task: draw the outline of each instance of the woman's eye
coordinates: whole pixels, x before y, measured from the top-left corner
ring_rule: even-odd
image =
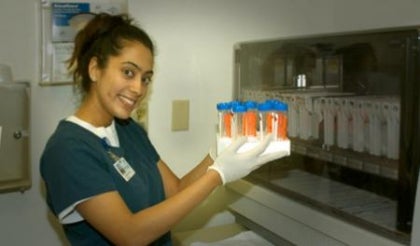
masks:
[[[123,72],[124,76],[128,78],[133,78],[134,76],[134,72],[132,70],[128,69],[124,69]]]
[[[142,83],[146,85],[150,84],[152,82],[152,78],[150,77],[143,77],[142,79]]]

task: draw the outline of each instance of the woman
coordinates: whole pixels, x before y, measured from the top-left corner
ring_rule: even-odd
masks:
[[[285,153],[278,153],[261,155],[270,140],[270,136],[254,149],[245,153],[236,154],[236,150],[244,143],[243,139],[237,141],[213,160],[208,154],[197,166],[181,179],[177,178],[159,155],[151,143],[144,129],[130,118],[130,113],[145,96],[153,75],[154,44],[144,31],[132,24],[132,20],[125,15],[113,16],[106,14],[98,14],[76,35],[74,51],[69,64],[74,80],[82,95],[82,103],[73,115],[61,121],[46,145],[41,161],[40,171],[47,190],[47,201],[50,208],[63,225],[68,240],[74,245],[171,245],[169,230],[211,193],[218,186],[245,176],[254,169],[266,162],[282,157]]]

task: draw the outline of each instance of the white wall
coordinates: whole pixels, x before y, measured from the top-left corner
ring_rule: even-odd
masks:
[[[160,0],[129,0],[129,11],[153,37],[159,50],[156,59],[156,76],[150,104],[149,125],[150,136],[164,159],[169,163],[176,173],[182,175],[205,155],[213,139],[215,120],[215,104],[219,101],[230,99],[232,79],[232,51],[234,43],[238,41],[277,37],[384,27],[420,24],[420,1],[412,0],[355,0],[351,1],[337,0],[228,0],[199,1],[190,0],[164,1]],[[71,87],[42,87],[38,86],[40,57],[39,42],[39,0],[0,0],[0,63],[6,63],[12,66],[14,77],[18,80],[29,80],[32,85],[31,161],[33,174],[33,187],[23,194],[17,193],[0,194],[0,245],[59,245],[60,240],[52,226],[41,193],[38,162],[44,145],[48,137],[54,129],[58,120],[71,113],[74,107]],[[174,133],[170,131],[171,101],[176,99],[189,99],[191,107],[190,131]]]

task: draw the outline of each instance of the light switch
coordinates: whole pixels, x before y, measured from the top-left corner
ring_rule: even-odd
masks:
[[[189,129],[189,100],[174,100],[172,103],[172,131],[185,131]]]

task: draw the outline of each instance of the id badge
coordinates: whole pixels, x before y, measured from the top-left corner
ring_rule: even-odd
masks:
[[[134,176],[135,172],[127,161],[122,157],[121,156],[113,165],[114,167],[117,171],[124,179],[127,182]]]

